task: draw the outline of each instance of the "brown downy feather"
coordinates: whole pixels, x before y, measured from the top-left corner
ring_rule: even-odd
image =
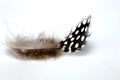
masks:
[[[43,36],[39,36],[39,38],[34,39],[25,37],[17,36],[14,41],[11,40],[7,41],[7,43],[8,47],[12,48],[17,54],[18,52],[18,56],[19,55],[26,58],[39,59],[46,59],[52,57],[59,57],[57,56],[61,55],[62,51],[60,47],[59,49],[59,41],[54,38],[46,38]]]

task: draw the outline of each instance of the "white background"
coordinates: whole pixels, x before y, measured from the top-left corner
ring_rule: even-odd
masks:
[[[0,0],[0,80],[120,80],[120,26],[120,1],[118,0]],[[4,43],[8,36],[12,36],[19,34],[32,36],[44,31],[46,32],[46,34],[57,36],[58,38],[63,39],[69,32],[72,27],[76,26],[77,23],[84,17],[89,15],[91,14],[92,15],[91,24],[91,30],[92,34],[90,38],[88,40],[88,44],[85,48],[85,49],[79,52],[79,55],[74,53],[75,54],[69,55],[64,55],[56,59],[40,60],[24,60],[18,59],[11,55],[13,54],[8,51],[8,47],[6,47]]]

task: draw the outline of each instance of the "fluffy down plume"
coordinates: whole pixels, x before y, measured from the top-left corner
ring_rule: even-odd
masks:
[[[60,47],[59,49],[59,41],[57,39],[53,38],[47,38],[43,36],[39,36],[38,38],[34,39],[21,36],[16,36],[18,37],[15,37],[14,41],[12,40],[7,41],[7,43],[8,47],[9,47],[21,56],[24,57],[36,59],[46,59],[52,57],[59,57],[57,56],[61,55],[62,51]]]

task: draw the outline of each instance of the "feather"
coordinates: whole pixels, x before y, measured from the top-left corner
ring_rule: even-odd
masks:
[[[19,36],[19,35],[13,40],[8,40],[7,42],[7,46],[9,47],[21,56],[24,57],[35,59],[45,59],[53,57],[57,57],[61,55],[63,51],[64,52],[75,52],[77,50],[81,50],[81,49],[86,43],[86,38],[91,35],[89,35],[89,29],[91,16],[87,16],[89,17],[83,19],[75,28],[75,30],[71,30],[69,34],[66,38],[66,39],[62,41],[55,39],[57,38],[49,37],[49,38],[44,36],[44,35],[41,34],[36,38],[35,39],[27,37]]]
[[[39,36],[39,38],[34,39],[26,37],[20,36],[16,36],[18,37],[15,37],[14,41],[12,40],[7,41],[7,45],[13,50],[21,56],[24,57],[36,59],[44,59],[52,57],[59,57],[57,56],[61,55],[62,51],[60,47],[58,47],[59,45],[59,41],[57,39],[53,38],[47,38],[43,36]]]
[[[75,28],[76,29],[72,31],[72,29],[69,34],[66,38],[65,40],[60,42],[60,47],[62,48],[64,52],[70,52],[68,51],[72,52],[76,52],[74,51],[79,50],[83,47],[84,47],[84,46],[86,43],[86,39],[89,35],[90,37],[89,32],[89,28],[90,24],[91,16],[87,16],[89,17],[83,19]]]

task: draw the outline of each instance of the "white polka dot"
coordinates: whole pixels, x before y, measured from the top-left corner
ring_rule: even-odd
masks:
[[[87,23],[90,23],[91,18],[89,17],[87,21]]]
[[[78,48],[79,46],[79,44],[77,42],[75,45],[75,48]]]
[[[65,41],[64,44],[67,44],[67,41]]]
[[[81,37],[79,36],[81,35],[77,36],[76,40],[77,40]]]
[[[63,45],[62,50],[65,50],[65,46],[64,47]]]
[[[83,22],[84,26],[86,23],[86,19],[84,19]]]
[[[69,48],[71,48],[71,47],[74,43],[75,42],[71,42]]]
[[[73,42],[71,42],[70,45],[70,47],[75,43]]]
[[[73,39],[75,38],[71,38],[71,41],[75,40]]]
[[[85,37],[86,36],[82,36],[81,39],[81,41],[84,41]]]
[[[86,33],[88,31],[88,27],[86,27],[85,30]]]
[[[76,27],[73,27],[71,31],[74,32],[76,29]]]
[[[70,52],[71,51],[71,47],[74,43],[75,42],[71,42],[69,48]]]
[[[78,30],[74,33],[77,34],[79,33],[79,30]]]
[[[84,26],[81,30],[82,33],[84,30]]]
[[[73,35],[69,35],[69,38],[73,37],[71,36]]]
[[[84,43],[82,46],[81,44],[81,48],[84,48],[85,47]]]
[[[79,23],[78,26],[79,28],[81,25],[81,23]]]

